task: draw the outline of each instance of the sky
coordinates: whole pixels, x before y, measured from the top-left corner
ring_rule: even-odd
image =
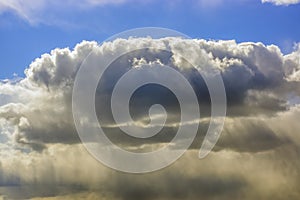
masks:
[[[284,53],[291,52],[295,43],[300,42],[300,28],[297,20],[300,18],[299,5],[295,4],[287,6],[286,4],[279,6],[266,2],[262,3],[258,0],[216,0],[210,1],[198,0],[184,1],[178,0],[173,2],[156,0],[140,1],[131,0],[109,1],[102,0],[93,2],[86,0],[81,4],[70,1],[63,2],[55,1],[51,3],[47,1],[39,1],[29,0],[27,5],[19,1],[3,1],[0,4],[1,17],[0,22],[0,37],[1,68],[0,79],[11,78],[15,73],[23,77],[24,68],[28,67],[33,60],[42,54],[50,52],[54,48],[73,47],[83,40],[95,40],[101,42],[119,32],[140,27],[163,27],[177,30],[193,38],[235,40],[239,42],[251,41],[278,45]]]
[[[149,0],[144,1],[132,0],[85,0],[81,1],[67,0],[63,2],[56,0],[0,0],[0,194],[0,200],[13,199],[53,200],[66,199],[150,200],[203,199],[245,199],[300,200],[300,123],[300,28],[298,22],[300,18],[300,0],[192,0],[188,1],[180,0],[169,1]],[[166,162],[170,157],[152,157],[141,164],[138,159],[129,161],[115,154],[116,146],[136,154],[151,152],[166,147],[174,154],[181,150],[196,126],[195,139],[179,159],[164,168],[148,173],[132,174],[114,168],[98,159],[91,147],[110,161],[138,169]],[[213,116],[213,93],[226,93],[226,115],[220,137],[208,156],[199,160],[199,150],[204,142],[213,142],[205,139],[211,125],[221,122],[221,115]],[[147,37],[120,38],[101,43],[121,31],[142,27],[160,27],[173,29],[189,36],[189,38],[175,37],[152,38]],[[153,129],[159,128],[159,134],[149,138],[133,138],[123,130],[139,130],[138,134],[147,135],[149,122]],[[132,94],[127,89],[134,83],[152,79],[168,82],[170,87],[153,83],[137,88]],[[100,124],[111,143],[101,146],[103,138],[91,134],[96,123]],[[197,107],[193,107],[186,90],[175,90],[184,88],[187,83],[194,93]],[[132,118],[115,118],[114,112],[122,113],[125,107]],[[215,87],[212,93],[210,88],[221,80],[224,91]],[[164,108],[164,113],[158,112],[151,106],[158,104]],[[129,77],[129,82],[118,82],[132,72],[135,77]],[[177,140],[173,140],[179,130],[184,130],[184,134]],[[95,111],[95,121],[88,117],[91,109]],[[218,109],[223,102],[218,98],[215,105]],[[95,72],[104,72],[100,80]],[[113,102],[116,87],[120,91]],[[188,98],[188,104],[181,104],[181,100]],[[186,82],[175,77],[180,73]],[[83,140],[80,130],[89,137]],[[121,55],[111,62],[115,55]],[[172,70],[166,73],[166,66]],[[95,80],[97,84],[88,84]],[[82,78],[82,71],[87,74]]]

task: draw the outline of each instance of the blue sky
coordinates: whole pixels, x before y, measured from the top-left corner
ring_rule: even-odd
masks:
[[[64,5],[54,4],[36,5],[36,1],[29,0],[27,5],[10,3],[14,1],[0,1],[0,51],[1,55],[0,72],[0,79],[11,78],[14,72],[23,77],[23,70],[36,58],[42,54],[50,52],[54,48],[73,47],[83,40],[93,40],[102,41],[116,33],[129,29],[148,26],[154,26],[174,29],[195,38],[214,39],[233,39],[239,42],[248,41],[259,42],[278,45],[284,53],[292,52],[294,44],[300,42],[300,28],[299,24],[300,14],[300,4],[286,6],[286,5],[279,6],[271,3],[263,3],[259,0],[220,0],[206,1],[202,0],[182,1],[163,1],[151,0],[145,1],[123,0],[112,3],[104,0],[100,3],[96,4],[86,0],[88,5],[78,5],[68,4]]]

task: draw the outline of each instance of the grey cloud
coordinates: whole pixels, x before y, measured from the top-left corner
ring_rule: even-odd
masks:
[[[259,152],[271,150],[286,144],[290,142],[287,138],[280,138],[268,127],[266,123],[260,120],[248,119],[230,119],[232,120],[227,119],[226,123],[228,123],[224,128],[223,132],[219,141],[215,149],[222,149],[224,148],[231,149],[238,152]]]
[[[0,109],[0,117],[8,120],[15,126],[14,137],[19,144],[27,144],[39,149],[48,143],[65,143],[70,144],[80,142],[73,124],[71,106],[71,99],[73,83],[77,71],[84,58],[93,50],[97,50],[104,56],[116,52],[128,51],[138,48],[145,48],[150,43],[158,47],[164,46],[172,52],[165,52],[161,51],[153,52],[145,50],[135,51],[116,60],[105,73],[104,79],[100,81],[96,97],[96,109],[103,116],[100,122],[104,126],[113,126],[114,122],[110,108],[110,96],[116,82],[122,75],[132,67],[134,58],[143,58],[148,62],[159,59],[162,63],[169,65],[178,70],[190,81],[196,92],[200,103],[201,117],[210,116],[210,100],[208,91],[204,81],[199,73],[185,59],[196,59],[200,63],[199,67],[221,70],[228,99],[228,116],[250,116],[261,115],[272,116],[289,108],[288,99],[292,95],[296,97],[298,93],[292,93],[299,88],[295,81],[287,80],[300,68],[297,62],[300,54],[294,53],[283,56],[278,47],[272,45],[267,47],[261,43],[244,43],[238,44],[234,41],[223,41],[187,40],[175,38],[166,38],[157,40],[144,38],[127,40],[119,39],[99,46],[94,42],[83,42],[75,47],[72,51],[68,49],[55,49],[49,54],[45,54],[35,60],[25,72],[26,76],[23,80],[13,84],[7,83],[1,83],[0,88],[3,105]],[[165,106],[170,115],[167,122],[171,124],[178,122],[180,113],[177,100],[168,90],[154,86],[149,86],[137,91],[131,105],[133,117],[137,120],[148,119],[148,107],[155,103],[159,103]],[[184,59],[177,56],[183,51],[191,51],[190,57]],[[199,45],[203,51],[196,55],[193,51],[194,45]],[[172,135],[161,137],[161,142],[167,141]],[[118,130],[111,130],[112,138],[114,134]],[[174,128],[169,128],[168,132],[174,132]],[[7,100],[19,103],[11,103]],[[22,120],[27,122],[22,124]]]
[[[20,199],[38,197],[42,199],[86,198],[95,199],[101,197],[109,199],[133,199],[137,198],[144,199],[197,199],[201,198],[210,199],[231,199],[235,198],[252,199],[297,199],[300,195],[297,189],[299,182],[299,160],[295,158],[299,157],[299,149],[291,146],[280,147],[274,151],[259,154],[237,153],[230,151],[221,151],[212,153],[209,157],[203,160],[196,159],[197,152],[189,151],[173,165],[168,168],[150,174],[138,175],[119,173],[104,167],[88,155],[81,145],[55,145],[41,154],[32,153],[27,155],[18,154],[2,160],[0,171],[5,178],[1,180],[1,193],[7,195],[11,198]]]
[[[176,38],[166,38],[158,40],[143,38],[126,40],[121,39],[98,46],[95,42],[83,42],[72,49],[57,49],[35,60],[26,71],[26,77],[14,83],[8,82],[0,82],[0,104],[1,132],[6,135],[11,149],[1,148],[0,161],[0,194],[13,198],[70,199],[79,198],[102,199],[131,199],[139,197],[143,199],[271,199],[299,199],[298,187],[300,183],[299,153],[300,143],[298,118],[300,114],[297,99],[300,95],[299,84],[299,50],[284,56],[275,45],[267,46],[260,43],[237,43],[233,41],[184,40]],[[196,140],[186,154],[173,165],[158,172],[139,176],[119,173],[102,166],[88,154],[81,144],[74,127],[71,108],[71,97],[74,78],[80,65],[91,50],[96,50],[106,55],[116,52],[146,47],[150,43],[158,46],[166,46],[172,53],[157,51],[147,55],[142,51],[137,51],[121,58],[112,64],[99,84],[96,97],[97,102],[96,110],[106,117],[99,120],[105,128],[110,139],[119,145],[134,151],[145,151],[160,147],[171,140],[179,125],[187,125],[200,122],[200,128]],[[131,104],[131,112],[140,125],[148,124],[148,109],[154,102],[164,105],[169,114],[166,126],[163,131],[149,141],[133,140],[120,131],[115,125],[108,105],[111,91],[116,81],[123,73],[131,69],[133,58],[144,58],[148,63],[159,58],[161,62],[170,66],[184,74],[194,88],[200,103],[201,118],[184,124],[179,123],[180,111],[177,100],[171,92],[164,88],[152,85],[141,88],[134,94]],[[195,69],[191,69],[187,61],[177,55],[182,51],[191,52],[189,59],[198,59],[204,68],[221,70],[228,96],[228,117],[220,139],[212,153],[204,160],[197,160],[197,154],[209,122],[210,112],[210,100],[205,83]],[[196,44],[203,50],[199,55],[192,51]]]

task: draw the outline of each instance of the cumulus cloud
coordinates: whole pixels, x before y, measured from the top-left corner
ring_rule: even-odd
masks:
[[[277,5],[284,5],[286,6],[300,3],[300,1],[298,0],[262,0],[262,3],[271,3]]]
[[[152,39],[148,38],[132,38],[130,39],[119,39],[99,45],[95,42],[83,41],[73,49],[56,49],[34,60],[25,72],[26,76],[22,80],[0,82],[0,186],[0,194],[10,198],[61,199],[87,198],[94,199],[131,199],[135,198],[146,199],[231,199],[235,198],[252,199],[298,199],[300,195],[298,189],[300,174],[299,159],[300,151],[298,119],[300,112],[298,99],[300,94],[299,80],[300,58],[299,50],[284,56],[277,46],[258,43],[237,43],[233,41],[214,41],[173,38]],[[165,144],[172,139],[179,125],[188,126],[195,122],[201,124],[195,141],[184,157],[168,168],[152,174],[138,176],[118,173],[100,165],[86,152],[81,144],[74,126],[71,107],[72,101],[72,92],[75,76],[81,64],[91,51],[95,51],[105,57],[117,52],[130,51],[139,48],[145,48],[150,45],[169,49],[170,52],[141,50],[132,52],[119,58],[109,66],[99,84],[96,93],[96,111],[102,115],[99,121],[112,141],[133,151],[147,151]],[[150,67],[153,63],[170,66],[184,75],[193,87],[200,103],[201,119],[180,123],[180,110],[175,95],[165,88],[154,85],[148,85],[137,90],[132,97],[131,106],[132,115],[138,126],[142,127],[149,122],[148,111],[150,106],[156,103],[162,104],[166,109],[168,116],[166,126],[158,135],[148,140],[135,140],[121,132],[113,119],[109,104],[112,90],[122,74],[133,68],[140,67]],[[197,160],[197,151],[200,147],[210,119],[210,99],[207,87],[201,75],[185,59],[196,61],[199,65],[195,67],[201,70],[220,70],[227,91],[228,109],[228,116],[220,139],[210,156],[203,160]],[[183,52],[188,52],[189,57],[183,58],[178,55]],[[195,47],[200,47],[201,51],[194,51]],[[125,122],[123,126],[131,126]]]
[[[229,106],[228,115],[240,116],[263,115],[273,115],[277,112],[289,109],[287,103],[291,91],[280,90],[281,86],[290,84],[285,78],[286,76],[284,58],[277,46],[266,46],[260,43],[246,43],[238,44],[233,41],[211,41],[199,40],[195,41],[170,38],[157,40],[149,39],[131,39],[127,40],[121,39],[99,46],[94,42],[83,42],[75,47],[73,51],[66,49],[57,49],[35,60],[25,72],[26,78],[15,84],[4,83],[0,85],[2,96],[5,95],[3,102],[9,99],[15,99],[1,107],[0,116],[10,121],[16,127],[13,136],[19,143],[35,145],[42,148],[44,143],[79,143],[72,119],[71,102],[72,86],[77,71],[83,60],[91,50],[96,50],[108,55],[112,52],[133,49],[146,46],[149,42],[158,47],[163,46],[170,49],[171,53],[163,52],[146,53],[148,62],[159,58],[163,63],[171,65],[177,69],[189,79],[197,94],[203,109],[203,116],[209,115],[210,109],[210,100],[207,88],[199,73],[181,58],[175,55],[193,49],[193,45],[199,45],[203,51],[198,55],[191,55],[191,59],[197,58],[203,67],[221,70],[225,85]],[[96,110],[104,116],[100,121],[104,126],[110,129],[119,139],[118,129],[113,126],[114,121],[109,106],[111,94],[115,84],[122,74],[129,70],[135,57],[144,57],[145,52],[140,51],[118,58],[109,68],[103,76],[112,78],[102,80],[99,85],[96,97],[97,101]],[[176,109],[177,101],[172,94],[161,88],[154,88],[157,86],[148,86],[150,87],[138,90],[134,99],[132,111],[136,119],[141,121],[148,116],[147,110],[152,104],[157,103],[163,104],[172,116],[167,122],[171,124],[179,120],[178,109]],[[159,92],[163,93],[164,99],[159,98]],[[298,83],[293,83],[292,87],[296,87]],[[171,132],[167,128],[165,132]],[[202,60],[206,60],[204,64]]]

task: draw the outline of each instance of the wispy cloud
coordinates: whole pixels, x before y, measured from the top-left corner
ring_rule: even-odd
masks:
[[[279,6],[283,5],[286,6],[300,3],[300,0],[262,0],[262,3],[271,3]]]
[[[33,25],[43,22],[45,22],[44,20],[45,13],[53,13],[54,15],[58,12],[63,12],[67,10],[73,10],[87,9],[98,6],[111,5],[118,5],[132,0],[116,0],[112,1],[108,0],[85,0],[81,1],[71,0],[62,1],[56,0],[51,1],[47,0],[29,0],[25,1],[21,0],[0,0],[0,14],[6,12],[12,12],[28,22]]]
[[[171,1],[163,0],[147,0],[143,1],[135,0],[81,0],[83,1],[69,0],[62,1],[56,0],[29,0],[25,1],[21,0],[0,0],[0,14],[7,12],[13,13],[30,24],[32,25],[43,24],[63,24],[63,26],[68,23],[64,21],[69,12],[75,13],[79,11],[93,9],[96,7],[102,7],[110,5],[117,6],[131,4],[138,4],[142,5],[154,3],[164,4],[170,7],[192,6],[203,11],[208,11],[215,10],[215,8],[219,8],[227,4],[231,4],[250,2],[249,0],[213,0],[209,1],[205,0],[191,0],[188,4],[182,0]],[[262,3],[270,2],[276,5],[286,5],[295,4],[300,2],[300,0],[261,0]],[[258,5],[260,2],[257,0]]]

